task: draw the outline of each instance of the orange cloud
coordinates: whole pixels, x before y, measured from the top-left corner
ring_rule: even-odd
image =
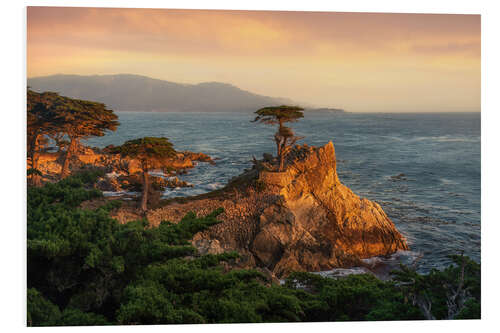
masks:
[[[356,93],[348,93],[346,89],[386,94],[385,100],[395,100],[394,105],[405,104],[405,98],[415,98],[414,94],[428,93],[427,80],[440,82],[441,96],[447,96],[443,101],[431,100],[426,108],[479,108],[478,86],[480,81],[480,15],[396,14],[300,12],[134,9],[48,7],[28,7],[27,46],[28,76],[64,73],[89,74],[127,72],[148,75],[173,81],[190,82],[221,80],[261,93],[288,97],[315,104],[343,105],[351,109],[364,111],[376,108],[369,102],[360,101]],[[454,91],[459,97],[454,98],[445,90]],[[399,90],[399,96],[393,96],[389,92]],[[332,85],[331,79],[341,83]],[[403,91],[395,85],[407,87]]]

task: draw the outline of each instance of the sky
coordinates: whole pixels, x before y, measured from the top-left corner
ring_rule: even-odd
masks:
[[[340,108],[354,112],[451,112],[480,111],[481,69],[481,19],[478,15],[362,13],[259,11],[185,10],[55,7],[27,7],[27,75],[31,77],[59,74],[76,74],[85,75],[131,73],[179,83],[224,82],[255,93],[269,96],[289,98],[301,105]]]

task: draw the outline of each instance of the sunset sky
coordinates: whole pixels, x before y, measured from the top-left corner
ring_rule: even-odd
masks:
[[[27,77],[43,76],[60,73],[81,75],[131,73],[182,83],[195,83],[213,81],[230,83],[249,91],[269,96],[284,97],[309,105],[344,108],[348,111],[381,112],[480,111],[481,53],[481,27],[479,15],[396,14],[298,12],[192,10],[29,7],[27,15]]]

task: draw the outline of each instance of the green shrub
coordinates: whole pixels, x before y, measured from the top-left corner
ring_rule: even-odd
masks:
[[[109,212],[121,204],[117,201],[110,201],[96,209],[82,209],[81,205],[83,201],[102,197],[102,193],[91,186],[99,176],[95,173],[86,173],[66,178],[58,183],[28,189],[28,310],[28,326],[135,324],[272,322],[368,320],[408,320],[426,318],[417,300],[424,298],[432,303],[432,313],[437,319],[449,318],[448,297],[461,284],[464,304],[454,313],[453,319],[480,318],[480,265],[465,257],[454,256],[455,264],[444,270],[422,275],[404,266],[394,274],[394,281],[381,281],[370,275],[354,275],[339,279],[324,278],[316,274],[297,272],[290,275],[283,286],[273,285],[257,270],[225,270],[220,262],[232,263],[238,256],[236,252],[199,256],[190,241],[195,234],[218,223],[217,216],[222,213],[222,208],[202,218],[190,212],[178,223],[164,222],[152,229],[145,219],[122,224],[111,218]]]
[[[50,326],[53,322],[59,318],[61,314],[59,308],[51,302],[44,298],[41,293],[37,290],[33,288],[29,288],[27,291],[27,326]]]

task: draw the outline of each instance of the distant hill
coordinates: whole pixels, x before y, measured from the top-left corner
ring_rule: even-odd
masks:
[[[104,103],[109,107],[117,111],[155,111],[160,112],[171,111],[232,112],[253,111],[264,106],[284,104],[294,104],[290,100],[282,98],[276,98],[255,94],[238,88],[232,85],[218,82],[211,82],[196,84],[182,84],[136,75],[120,74],[118,75],[95,75],[91,76],[69,75],[57,75],[29,78],[28,84],[34,91],[50,91],[57,92],[64,96],[81,99],[96,101]]]

